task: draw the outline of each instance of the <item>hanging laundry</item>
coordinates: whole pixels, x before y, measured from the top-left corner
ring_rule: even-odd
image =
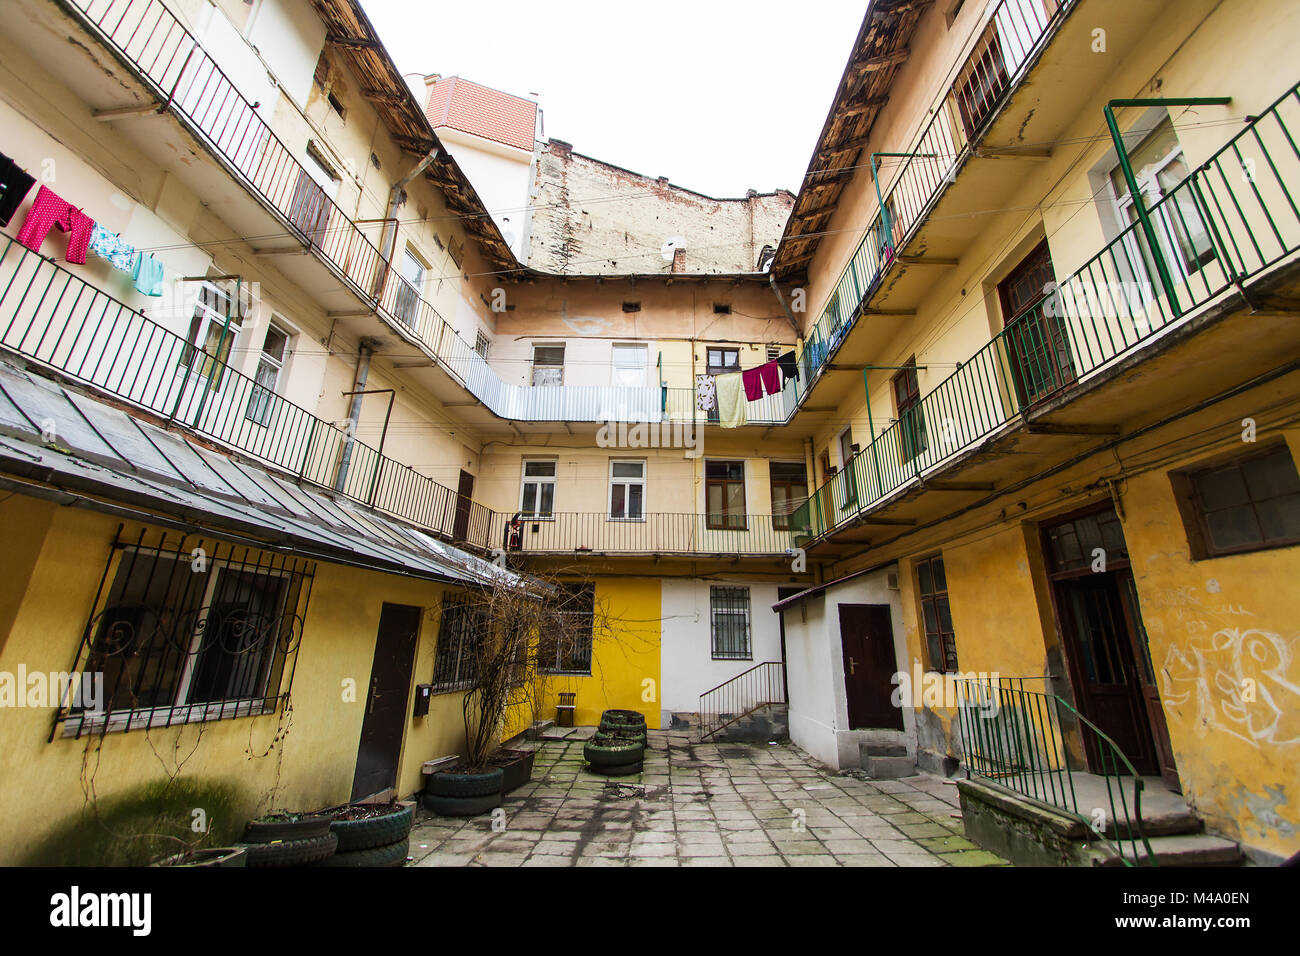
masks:
[[[759,376],[764,392],[769,395],[775,395],[781,391],[782,385],[778,363],[774,360],[759,367]]]
[[[734,428],[747,423],[746,406],[742,388],[742,372],[716,376],[716,385],[719,422],[723,428]]]
[[[76,264],[84,264],[94,221],[50,190],[42,185],[17,237],[18,242],[37,253],[52,227],[57,226],[61,231],[70,233],[66,256],[67,261]]]
[[[0,191],[0,226],[7,226],[23,200],[35,182],[34,178],[5,155],[0,154]]]
[[[135,283],[136,290],[148,296],[161,296],[163,292],[164,266],[150,254],[137,253],[131,273]]]
[[[92,229],[89,249],[121,271],[129,273],[133,271],[136,254],[135,248],[126,242],[118,235],[96,223]]]
[[[715,409],[717,397],[715,379],[713,375],[701,374],[696,376],[696,406],[699,410],[708,412]]]
[[[762,397],[762,386],[760,372],[760,367],[756,367],[740,372],[744,388],[746,399],[749,401],[755,401]]]
[[[798,369],[797,365],[796,354],[794,350],[791,350],[781,355],[780,355],[776,361],[780,371],[782,379],[782,387],[786,381],[793,379],[798,380]]]

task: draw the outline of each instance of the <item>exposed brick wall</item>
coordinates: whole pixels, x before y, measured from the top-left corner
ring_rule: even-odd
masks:
[[[715,199],[670,184],[666,178],[650,178],[574,152],[569,143],[551,139],[540,152],[533,200],[534,208],[527,264],[546,272],[577,274],[755,272],[764,245],[777,246],[793,204],[794,195],[784,190],[732,199]],[[665,240],[671,237],[685,238],[685,256],[676,267],[659,254]]]

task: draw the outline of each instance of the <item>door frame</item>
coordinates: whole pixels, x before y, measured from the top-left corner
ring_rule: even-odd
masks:
[[[836,603],[839,644],[841,654],[842,676],[845,698],[846,731],[905,731],[906,727],[902,708],[893,706],[893,683],[886,683],[882,688],[892,717],[888,722],[872,725],[854,726],[849,687],[850,678],[854,676],[843,664],[845,653],[845,635],[844,608],[882,609],[884,613],[889,654],[894,666],[891,675],[898,673],[898,652],[894,630],[894,608],[890,603],[851,601]],[[883,707],[879,713],[884,713]]]
[[[379,617],[375,627],[375,639],[371,668],[364,701],[362,721],[358,736],[351,800],[363,799],[374,793],[399,786],[406,736],[406,722],[410,711],[412,688],[415,678],[415,666],[418,653],[420,635],[423,624],[424,608],[417,605],[409,605],[385,600],[380,606]],[[369,793],[360,793],[357,788],[361,780],[361,764],[363,749],[366,744],[366,725],[372,713],[371,706],[378,678],[376,671],[381,659],[384,637],[384,611],[390,607],[401,612],[413,611],[416,627],[410,638],[409,655],[404,654],[399,662],[401,672],[405,674],[405,685],[400,712],[402,728],[393,759],[392,782],[388,787]],[[400,686],[400,682],[394,681],[394,687]]]

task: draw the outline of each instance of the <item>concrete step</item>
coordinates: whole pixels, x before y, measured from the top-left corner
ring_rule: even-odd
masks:
[[[1147,838],[1156,837],[1197,834],[1203,832],[1203,821],[1189,808],[1152,813],[1144,809],[1142,816],[1142,829]],[[1115,839],[1117,832],[1122,835],[1127,832],[1123,824],[1112,820],[1105,830],[1107,836]]]
[[[897,744],[865,744],[861,748],[864,756],[877,757],[904,757],[909,754],[905,745]]]
[[[871,756],[864,754],[862,763],[863,769],[871,779],[895,779],[912,776],[916,773],[916,763],[914,758],[906,756]]]
[[[1243,865],[1244,858],[1238,843],[1205,833],[1196,833],[1149,837],[1148,841],[1155,856],[1157,865],[1161,867],[1238,866]],[[1107,861],[1106,865],[1122,865],[1117,861]]]

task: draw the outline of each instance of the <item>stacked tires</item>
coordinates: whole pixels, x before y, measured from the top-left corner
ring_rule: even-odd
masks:
[[[250,867],[288,867],[318,864],[332,856],[336,850],[338,839],[331,831],[332,818],[328,816],[315,816],[309,815],[276,820],[252,821],[246,825],[243,842],[237,845],[244,850],[245,866]]]
[[[398,867],[404,865],[409,853],[409,834],[413,823],[414,807],[407,804],[382,815],[354,820],[333,820],[329,831],[337,840],[337,851],[320,862],[323,867]]]
[[[504,773],[500,767],[488,769],[480,773],[440,772],[431,774],[427,780],[422,802],[425,808],[439,816],[473,816],[489,812],[502,804],[503,795]]]
[[[598,732],[584,745],[584,756],[592,772],[607,776],[623,776],[639,773],[643,770],[644,752],[648,741],[644,716],[634,711],[620,710],[608,710],[603,713]]]

